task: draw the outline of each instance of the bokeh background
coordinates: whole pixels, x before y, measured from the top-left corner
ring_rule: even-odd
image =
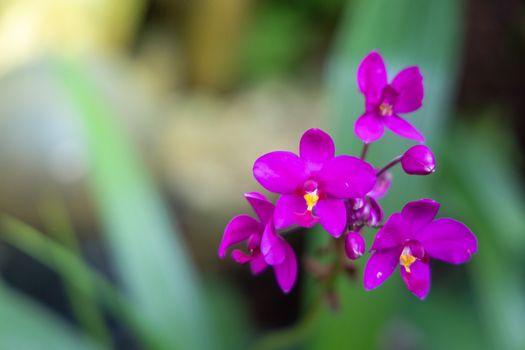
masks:
[[[0,9],[0,349],[525,349],[525,207],[523,186],[525,137],[525,5],[519,0],[51,0],[1,0]],[[297,150],[300,134],[311,127],[321,127],[334,134],[339,152],[360,153],[361,146],[353,134],[353,123],[364,105],[354,82],[359,60],[372,49],[381,50],[391,75],[407,65],[419,65],[424,73],[426,94],[423,108],[409,118],[425,134],[437,157],[439,171],[425,178],[408,177],[396,168],[392,190],[383,203],[387,214],[399,210],[405,201],[431,196],[442,203],[441,216],[452,216],[468,224],[479,238],[479,253],[464,267],[433,263],[433,287],[428,299],[422,302],[413,297],[396,277],[374,292],[364,292],[360,276],[364,261],[359,261],[354,277],[338,279],[336,295],[325,296],[301,267],[297,286],[290,295],[281,294],[270,271],[253,278],[245,267],[217,258],[216,251],[225,225],[235,213],[251,213],[241,193],[260,189],[250,174],[254,159],[274,149]],[[411,144],[389,135],[370,148],[370,160],[380,166]],[[300,255],[310,256],[328,235],[321,231],[295,231],[289,240]],[[339,306],[335,313],[324,300],[337,298]],[[312,312],[311,305],[321,298],[321,307]]]

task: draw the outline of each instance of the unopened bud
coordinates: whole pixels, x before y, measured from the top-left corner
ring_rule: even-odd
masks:
[[[364,254],[366,246],[365,241],[361,234],[357,232],[350,231],[345,238],[345,251],[348,258],[352,260],[355,260],[359,258]]]
[[[410,148],[405,152],[401,158],[401,164],[403,169],[407,174],[416,175],[427,175],[434,172],[436,167],[434,154],[432,152],[427,146],[423,145],[417,145]]]

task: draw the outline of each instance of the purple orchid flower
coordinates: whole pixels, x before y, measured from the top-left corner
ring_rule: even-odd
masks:
[[[477,250],[477,240],[473,233],[463,224],[455,220],[447,218],[434,219],[441,205],[429,198],[407,203],[400,213],[393,214],[378,233],[371,248],[374,252],[367,263],[364,273],[364,283],[365,289],[370,290],[380,286],[394,271],[399,264],[401,276],[408,289],[420,299],[424,299],[429,292],[431,275],[429,262],[431,258],[454,264],[466,263]]]
[[[288,293],[293,287],[296,281],[297,275],[297,260],[294,252],[290,245],[276,232],[273,223],[274,205],[260,193],[254,192],[244,194],[246,199],[252,207],[259,220],[257,220],[247,215],[243,214],[236,216],[229,222],[224,231],[223,237],[218,250],[218,254],[220,258],[224,257],[230,247],[239,243],[246,241],[248,253],[238,249],[233,250],[231,256],[236,262],[241,264],[250,263],[251,270],[254,275],[261,273],[270,265],[274,268],[275,275],[278,283],[283,292]]]
[[[277,151],[266,154],[257,159],[253,168],[254,176],[261,185],[269,191],[282,194],[277,201],[274,216],[274,223],[277,230],[296,224],[303,227],[311,227],[319,222],[325,230],[335,237],[339,237],[345,230],[347,221],[347,216],[344,199],[362,197],[371,190],[375,183],[376,177],[374,169],[369,164],[358,158],[345,155],[335,156],[335,147],[332,138],[326,133],[319,129],[310,129],[304,133],[300,141],[300,156],[288,151]]]
[[[371,51],[360,64],[357,75],[358,87],[365,97],[365,113],[357,119],[355,126],[355,133],[363,142],[368,143],[376,141],[382,137],[385,126],[397,135],[424,143],[424,136],[413,126],[398,115],[415,111],[421,107],[424,94],[423,79],[418,67],[409,67],[399,72],[389,85],[387,81],[387,71],[383,60],[378,52]]]

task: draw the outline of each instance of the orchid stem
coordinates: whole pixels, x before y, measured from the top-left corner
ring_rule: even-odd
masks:
[[[398,156],[392,160],[387,164],[380,170],[377,172],[376,176],[380,176],[381,175],[391,168],[397,164],[401,161],[401,156]]]
[[[346,262],[346,257],[344,251],[344,235],[335,241],[336,258],[333,264],[329,275],[324,280],[323,286],[320,292],[307,309],[307,310],[296,324],[288,328],[272,332],[261,338],[252,346],[256,350],[286,349],[304,342],[316,320],[318,315],[322,310],[326,295],[334,290],[338,278],[340,274],[344,269],[344,265]]]
[[[360,158],[364,160],[365,159],[368,152],[369,147],[369,143],[363,143],[363,147],[361,153]]]

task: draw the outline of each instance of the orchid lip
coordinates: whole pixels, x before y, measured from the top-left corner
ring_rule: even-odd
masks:
[[[412,253],[410,247],[406,245],[403,249],[403,250],[399,259],[400,263],[400,265],[404,267],[407,273],[411,273],[410,267],[417,259]]]
[[[414,263],[419,260],[423,260],[425,257],[425,249],[419,241],[410,239],[404,243],[402,252],[399,259],[400,265],[404,267],[407,273],[411,273],[410,266]]]
[[[320,199],[320,195],[317,181],[313,180],[309,180],[304,183],[303,188],[302,195],[306,203],[307,207],[306,211],[311,213],[313,209],[316,205]]]
[[[311,192],[306,192],[303,197],[305,199],[307,206],[307,211],[311,212],[319,200],[319,197],[317,189]]]

